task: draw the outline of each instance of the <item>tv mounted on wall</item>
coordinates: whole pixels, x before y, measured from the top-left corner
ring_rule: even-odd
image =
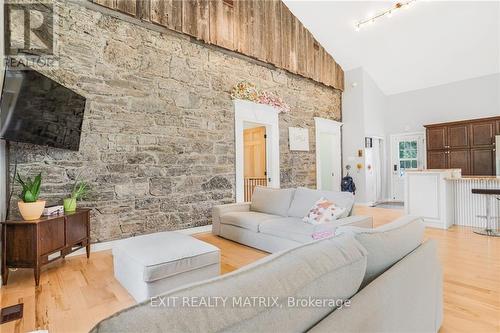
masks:
[[[74,150],[79,150],[81,131],[86,99],[78,94],[38,72],[33,70],[6,70],[0,104],[0,138],[9,141],[21,142]]]

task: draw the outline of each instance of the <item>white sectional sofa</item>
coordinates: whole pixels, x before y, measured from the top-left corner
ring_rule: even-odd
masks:
[[[161,296],[162,303],[157,298],[121,311],[98,324],[91,333],[117,332],[243,332],[329,332],[403,332],[410,333],[437,332],[441,326],[443,315],[442,269],[437,254],[437,246],[434,240],[423,242],[424,226],[421,218],[404,217],[392,223],[376,229],[342,227],[338,229],[339,236],[311,242],[271,255],[245,267],[217,278],[186,286]],[[200,307],[188,302],[175,301],[187,299],[214,301],[215,297],[224,298],[226,302],[214,302]],[[316,306],[316,300],[350,300],[341,306],[334,304]],[[245,306],[239,300],[254,298],[265,301]],[[298,300],[314,300],[298,307],[294,305]],[[278,304],[267,302],[268,298],[276,298]]]
[[[264,251],[272,253],[294,247],[298,245],[313,241],[313,234],[320,232],[334,232],[337,227],[346,225],[369,228],[373,227],[372,217],[363,216],[351,216],[354,200],[353,194],[346,192],[335,192],[314,190],[305,188],[289,189],[275,189],[263,187],[256,187],[251,203],[239,203],[217,206],[213,208],[213,217],[212,232],[217,235]],[[322,197],[334,202],[338,206],[346,209],[345,214],[335,221],[318,225],[314,225],[303,222],[302,218],[307,215],[313,204]]]

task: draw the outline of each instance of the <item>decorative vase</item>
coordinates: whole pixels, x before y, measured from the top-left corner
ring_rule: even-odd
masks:
[[[35,220],[39,218],[42,214],[45,207],[45,205],[46,201],[42,200],[39,200],[35,202],[30,202],[28,203],[21,201],[18,202],[18,206],[20,213],[24,220]]]
[[[76,211],[77,204],[76,199],[77,198],[66,198],[63,200],[64,210],[66,212],[72,212]]]

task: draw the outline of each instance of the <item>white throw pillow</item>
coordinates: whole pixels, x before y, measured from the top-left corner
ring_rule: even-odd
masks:
[[[337,219],[345,213],[345,208],[337,207],[333,202],[326,199],[322,197],[312,206],[308,213],[303,219],[304,222],[309,223],[314,225],[323,223],[333,221]]]

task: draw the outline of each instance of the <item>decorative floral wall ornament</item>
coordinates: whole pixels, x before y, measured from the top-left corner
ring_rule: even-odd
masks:
[[[272,92],[264,91],[260,90],[254,85],[248,82],[243,81],[239,83],[232,89],[231,96],[233,99],[237,99],[248,100],[256,103],[269,105],[278,109],[280,113],[287,113],[290,111],[290,107],[283,101],[281,97]]]

